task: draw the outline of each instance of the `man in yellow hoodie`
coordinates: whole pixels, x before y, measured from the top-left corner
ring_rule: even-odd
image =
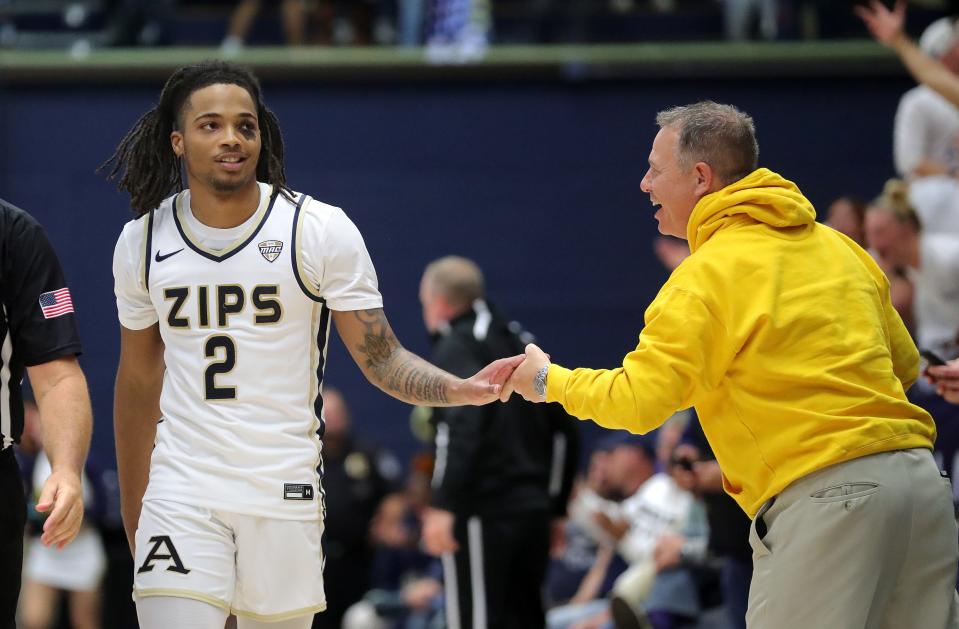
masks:
[[[749,538],[755,555],[748,618],[751,629],[959,628],[959,601],[955,589],[959,548],[949,480],[941,475],[931,453],[936,430],[929,414],[908,402],[904,393],[918,376],[918,352],[890,301],[888,281],[869,255],[849,238],[815,221],[815,210],[795,184],[757,165],[758,150],[752,118],[732,106],[703,102],[661,112],[642,189],[651,196],[661,233],[687,239],[692,253],[675,270],[647,310],[638,345],[615,370],[567,369],[555,364],[534,344],[503,393],[515,390],[531,401],[560,402],[569,413],[605,426],[644,433],[657,427],[676,410],[694,406],[723,472],[725,488],[754,520]]]

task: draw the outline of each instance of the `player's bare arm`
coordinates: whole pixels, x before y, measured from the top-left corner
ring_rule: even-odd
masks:
[[[51,464],[52,472],[43,485],[36,509],[41,512],[50,512],[44,524],[41,540],[45,545],[62,548],[75,538],[81,527],[84,510],[82,498],[81,475],[89,447],[92,428],[92,412],[86,380],[75,356],[69,356],[27,368],[28,376],[35,394],[40,416],[44,447]]]
[[[142,330],[131,330],[121,326],[121,350],[115,390],[114,411],[115,439],[123,523],[131,550],[134,550],[134,536],[149,475],[150,459],[156,433],[156,426],[161,414],[159,403],[164,371],[163,346],[158,326],[154,325]]]
[[[468,404],[479,405],[489,403],[497,399],[502,386],[522,359],[522,356],[495,361],[469,379],[460,379],[438,368],[402,347],[396,338],[382,309],[333,312],[333,320],[342,339],[357,364],[370,382],[388,394],[407,403],[432,406],[456,406]]]

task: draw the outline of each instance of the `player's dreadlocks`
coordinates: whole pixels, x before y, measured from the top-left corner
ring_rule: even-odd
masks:
[[[263,103],[259,81],[248,69],[233,63],[218,61],[206,61],[199,64],[179,68],[167,81],[161,93],[159,103],[141,117],[123,138],[113,154],[98,170],[107,172],[107,179],[112,180],[122,173],[117,187],[130,194],[132,208],[138,217],[157,207],[164,198],[183,189],[181,166],[170,145],[170,134],[177,128],[183,106],[194,92],[214,84],[236,85],[245,89],[254,101],[261,134],[261,148],[256,173],[257,179],[271,184],[289,199],[292,195],[286,183],[284,167],[284,146],[278,122],[275,116]]]

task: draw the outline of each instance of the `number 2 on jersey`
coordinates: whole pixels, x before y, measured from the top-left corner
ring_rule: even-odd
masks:
[[[236,386],[217,386],[216,381],[216,375],[229,373],[236,367],[236,347],[232,338],[226,335],[213,335],[206,340],[204,351],[206,358],[215,360],[208,365],[204,373],[205,389],[205,396],[207,400],[231,400],[236,399]],[[218,353],[219,349],[223,350],[222,359]]]

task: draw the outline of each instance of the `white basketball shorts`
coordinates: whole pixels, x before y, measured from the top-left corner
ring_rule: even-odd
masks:
[[[275,519],[213,510],[165,500],[144,501],[136,534],[134,597],[166,596],[196,599],[221,607],[234,614],[264,621],[278,621],[324,610],[326,606],[322,577],[323,559],[321,545],[323,522]]]

